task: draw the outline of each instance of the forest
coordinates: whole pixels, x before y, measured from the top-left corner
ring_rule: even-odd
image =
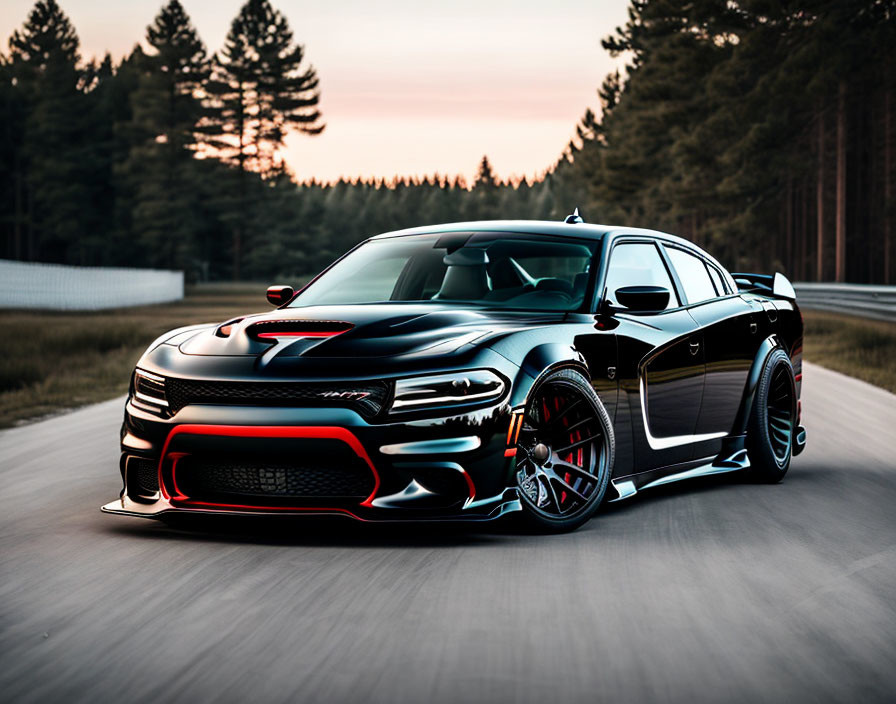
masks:
[[[123,60],[84,61],[77,32],[56,0],[38,0],[0,54],[0,257],[30,261],[184,269],[190,281],[291,279],[308,276],[369,235],[408,226],[490,218],[560,220],[577,205],[588,221],[656,228],[680,235],[710,249],[730,270],[783,271],[792,279],[896,284],[896,257],[893,250],[895,0],[631,0],[627,23],[604,37],[589,37],[625,64],[597,87],[598,110],[585,109],[566,149],[534,179],[501,179],[483,156],[475,180],[443,174],[299,183],[278,155],[288,132],[301,132],[311,140],[326,127],[319,106],[324,80],[316,74],[284,15],[267,0],[248,0],[233,20],[223,47],[213,51],[205,45],[179,0],[169,0],[149,23],[144,39]]]

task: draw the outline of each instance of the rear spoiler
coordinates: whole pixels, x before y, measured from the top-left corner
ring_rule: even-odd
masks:
[[[783,274],[777,272],[774,276],[769,275],[750,273],[731,273],[740,292],[756,293],[764,295],[796,301],[796,294],[792,284]]]

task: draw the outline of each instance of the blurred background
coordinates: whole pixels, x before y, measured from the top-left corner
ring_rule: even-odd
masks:
[[[0,5],[0,611],[0,699],[12,702],[196,701],[457,702],[864,702],[896,702],[896,268],[893,249],[896,56],[896,0],[1,0]],[[393,525],[333,521],[167,523],[110,518],[97,509],[119,493],[119,431],[129,376],[147,344],[169,329],[265,310],[267,284],[299,285],[365,237],[400,227],[489,218],[561,220],[578,205],[588,222],[656,228],[692,239],[733,271],[782,272],[794,282],[805,323],[801,408],[809,442],[781,485],[757,485],[736,474],[672,484],[606,507],[575,534],[538,537],[504,525]]]
[[[373,2],[157,2],[100,3],[93,0],[7,0],[0,9],[0,31],[10,39],[0,65],[0,213],[1,257],[12,260],[183,269],[188,282],[295,277],[311,274],[370,234],[405,226],[478,218],[561,218],[578,204],[591,222],[636,224],[674,232],[710,248],[731,270],[784,270],[792,279],[893,284],[894,68],[896,41],[892,2],[881,0],[805,0],[778,2],[519,2],[422,4],[397,0]]]
[[[808,317],[807,357],[895,390],[893,319],[896,315],[893,225],[896,25],[892,0],[701,1],[637,0],[416,3],[406,0],[318,3],[293,0],[143,0],[110,4],[91,0],[7,0],[0,7],[0,34],[9,39],[0,55],[0,314],[0,424],[119,393],[141,348],[167,327],[219,318],[261,306],[262,282],[300,284],[367,236],[407,226],[489,218],[561,219],[578,205],[588,221],[651,227],[684,236],[708,249],[732,271],[783,272],[797,284],[803,307],[828,309]],[[57,315],[45,311],[120,311]]]

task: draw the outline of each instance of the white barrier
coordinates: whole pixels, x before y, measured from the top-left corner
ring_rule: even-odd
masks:
[[[127,307],[182,300],[184,296],[184,275],[182,271],[101,267],[82,267],[0,260],[0,308],[60,310],[96,310]]]

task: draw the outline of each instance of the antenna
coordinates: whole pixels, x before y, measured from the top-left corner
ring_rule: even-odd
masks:
[[[579,207],[576,207],[573,213],[567,216],[564,221],[567,224],[576,224],[585,223],[579,211]]]

